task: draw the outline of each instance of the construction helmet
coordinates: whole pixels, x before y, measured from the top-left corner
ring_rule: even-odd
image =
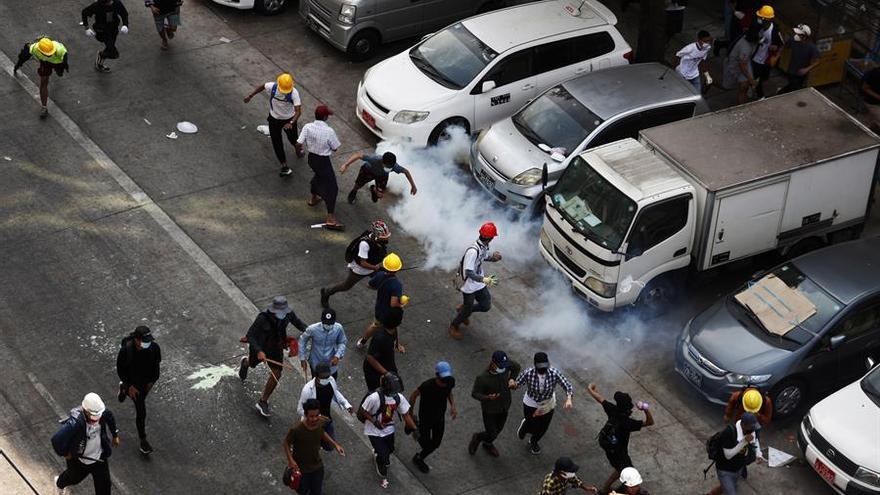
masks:
[[[764,5],[757,11],[756,15],[761,18],[768,20],[772,20],[775,16],[775,12],[773,7],[769,5]]]
[[[38,40],[38,51],[45,56],[50,57],[54,55],[56,51],[55,45],[51,39],[45,37]]]
[[[641,475],[635,468],[631,467],[627,467],[621,471],[619,480],[624,486],[629,487],[635,487],[641,485],[643,481]]]
[[[99,396],[95,393],[89,393],[84,396],[81,406],[85,412],[87,412],[91,416],[101,416],[105,409],[105,405]]]
[[[278,76],[276,81],[278,90],[280,93],[287,94],[292,92],[294,85],[294,78],[288,73],[283,73]]]
[[[391,236],[390,230],[386,224],[383,220],[377,220],[372,222],[370,232],[371,236],[375,239],[387,239]]]
[[[745,411],[751,413],[756,413],[762,408],[763,400],[761,393],[757,389],[751,388],[745,391],[742,396],[742,403]]]
[[[479,232],[480,237],[487,238],[493,238],[498,236],[497,228],[493,222],[486,222],[480,227]]]
[[[395,272],[399,271],[402,267],[402,262],[399,256],[394,253],[390,253],[383,259],[382,264],[383,268],[387,271],[391,272]]]

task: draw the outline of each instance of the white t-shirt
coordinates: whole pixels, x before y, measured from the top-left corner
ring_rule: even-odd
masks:
[[[535,408],[539,407],[538,401],[536,401],[526,392],[523,396],[523,402],[526,406]],[[544,389],[547,379],[547,374],[538,374],[537,377],[540,391]]]
[[[358,259],[362,259],[366,260],[369,254],[369,243],[363,239],[359,244],[358,249],[357,258],[348,264],[348,268],[354,273],[358,275],[369,275],[375,272],[358,264]]]
[[[269,82],[264,85],[265,90],[269,91],[270,101],[269,105],[270,115],[274,118],[284,120],[289,120],[295,115],[295,107],[301,105],[300,95],[295,87],[289,95],[291,101],[288,101],[288,95],[276,90],[274,97],[272,95],[272,89],[277,84],[273,82]]]
[[[472,270],[478,276],[483,277],[484,273],[482,269],[482,262],[488,258],[488,246],[485,246],[479,242],[466,249],[464,256],[462,275],[466,274],[468,270]],[[471,279],[466,277],[461,289],[462,293],[471,294],[485,288],[486,284]]]
[[[93,464],[96,459],[100,459],[102,452],[100,433],[101,428],[100,423],[92,425],[87,422],[86,425],[86,434],[87,438],[85,448],[81,458],[79,460],[84,464]]]
[[[710,45],[706,45],[703,50],[698,49],[696,41],[684,47],[675,55],[680,58],[680,62],[676,69],[684,78],[690,81],[700,75],[699,64],[707,58],[710,49]]]
[[[380,417],[376,418],[380,403],[379,392],[374,392],[365,399],[362,406],[366,412],[370,414],[373,418],[379,419],[383,427],[381,430],[376,427],[371,420],[364,423],[364,433],[369,436],[375,436],[382,437],[390,435],[395,432],[395,420],[398,413],[402,415],[408,413],[410,409],[410,405],[407,400],[402,394],[397,394],[401,401],[399,405],[394,399],[385,398],[385,408]]]

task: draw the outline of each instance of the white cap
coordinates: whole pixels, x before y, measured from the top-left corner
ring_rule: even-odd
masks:
[[[643,481],[641,475],[635,468],[631,467],[627,467],[622,470],[620,476],[620,482],[627,487],[633,487],[641,485]]]
[[[105,405],[100,397],[95,393],[87,393],[83,399],[82,404],[82,408],[92,416],[98,416],[102,415],[105,409]]]
[[[808,25],[804,24],[798,24],[793,30],[794,33],[799,35],[802,36],[810,37],[811,35],[811,29]]]

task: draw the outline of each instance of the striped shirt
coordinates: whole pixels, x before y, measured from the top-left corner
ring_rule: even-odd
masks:
[[[328,156],[339,148],[341,144],[335,132],[325,121],[318,120],[305,124],[296,141],[300,144],[304,144],[310,153],[322,156]]]
[[[541,382],[540,376],[534,368],[530,368],[521,372],[516,380],[518,385],[522,386],[524,383],[526,388],[523,400],[529,406],[530,398],[532,402],[539,403],[551,399],[553,396],[555,387],[560,384],[565,390],[568,396],[573,394],[573,388],[571,384],[557,369],[550,367],[544,376],[543,385]]]

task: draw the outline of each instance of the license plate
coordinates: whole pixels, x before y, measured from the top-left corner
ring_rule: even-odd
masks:
[[[702,375],[697,371],[687,364],[684,364],[682,369],[685,376],[693,383],[699,387],[702,381]]]
[[[368,126],[373,128],[377,128],[376,124],[375,119],[370,113],[365,110],[362,110],[362,117],[365,122]]]
[[[493,178],[488,175],[485,171],[481,169],[477,173],[477,178],[481,183],[485,187],[491,191],[494,189],[495,181]]]
[[[814,468],[819,475],[827,482],[832,485],[834,484],[835,476],[836,476],[834,472],[820,460],[817,458],[814,464]]]

